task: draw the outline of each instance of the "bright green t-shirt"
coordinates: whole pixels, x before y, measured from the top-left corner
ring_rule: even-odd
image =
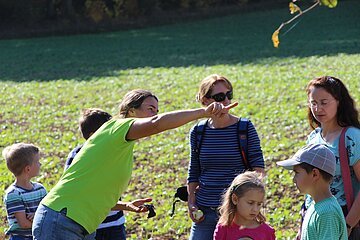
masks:
[[[113,119],[106,123],[87,140],[80,151],[74,159],[72,164],[64,173],[60,180],[42,201],[41,203],[56,211],[67,208],[67,216],[85,228],[90,233],[94,232],[98,226],[105,218],[111,209],[116,203],[121,195],[126,189],[131,176],[133,161],[133,153],[134,141],[126,141],[126,135],[134,119]]]
[[[325,199],[314,204],[314,201],[308,209],[305,216],[303,221],[302,228],[301,240],[348,240],[347,231],[345,219],[340,206],[334,196]]]

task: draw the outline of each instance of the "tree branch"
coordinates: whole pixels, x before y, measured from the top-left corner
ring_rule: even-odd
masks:
[[[280,31],[284,26],[289,24],[296,19],[302,15],[309,11],[315,7],[320,4],[320,0],[317,0],[313,5],[303,11],[302,11],[298,14],[286,22],[283,22],[276,31],[277,31],[281,32]]]

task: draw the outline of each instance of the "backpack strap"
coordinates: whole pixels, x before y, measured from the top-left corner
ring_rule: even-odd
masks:
[[[347,128],[348,127],[344,127],[340,135],[339,146],[340,163],[341,169],[342,178],[343,178],[345,196],[346,200],[347,206],[348,211],[350,211],[352,204],[354,200],[352,185],[350,177],[350,172],[349,161],[347,152],[345,144],[345,135]]]
[[[203,136],[205,132],[206,126],[208,122],[208,119],[204,119],[204,120],[199,121],[195,127],[196,138],[195,139],[196,142],[194,151],[195,151],[197,158],[199,159],[200,152],[200,148],[202,143]]]
[[[249,120],[246,118],[239,118],[239,120],[237,124],[238,140],[239,150],[241,154],[243,159],[243,163],[247,171],[252,169],[248,161],[248,126]]]
[[[250,170],[252,169],[248,161],[248,126],[249,120],[246,118],[239,118],[239,120],[237,124],[237,131],[239,150],[241,154],[243,161],[244,167],[245,165],[246,170]],[[195,140],[196,140],[195,148],[194,150],[198,159],[200,154],[200,149],[202,142],[203,137],[205,132],[206,126],[208,123],[208,119],[204,120],[199,121],[195,127],[196,136]]]

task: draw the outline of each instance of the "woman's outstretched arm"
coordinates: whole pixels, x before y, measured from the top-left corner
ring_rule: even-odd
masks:
[[[179,127],[185,124],[194,120],[206,117],[216,116],[220,117],[227,112],[232,108],[239,104],[236,102],[227,106],[220,103],[215,102],[204,108],[195,109],[189,110],[183,110],[170,112],[162,114],[148,118],[140,118],[136,119],[130,128],[125,139],[130,140],[134,140],[138,139],[152,135],[171,129]]]

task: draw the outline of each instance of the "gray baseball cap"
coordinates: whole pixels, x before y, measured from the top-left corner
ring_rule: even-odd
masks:
[[[287,160],[277,162],[276,164],[290,170],[293,169],[293,166],[298,165],[302,163],[306,163],[324,171],[334,176],[335,175],[336,159],[334,155],[330,149],[324,145],[320,144],[311,144],[304,147],[297,151],[293,157]]]

